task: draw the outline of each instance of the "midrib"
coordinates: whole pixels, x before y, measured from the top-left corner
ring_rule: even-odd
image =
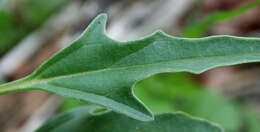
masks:
[[[102,69],[95,70],[83,72],[76,73],[65,75],[58,76],[45,79],[38,80],[34,80],[34,82],[42,83],[46,83],[50,81],[57,80],[65,78],[73,77],[75,76],[86,75],[88,74],[102,72],[112,70],[122,70],[134,68],[139,67],[144,67],[154,65],[167,63],[176,62],[186,61],[190,60],[207,59],[211,58],[211,59],[215,58],[226,57],[235,57],[249,55],[260,55],[260,53],[242,53],[244,54],[240,54],[224,55],[220,55],[201,57],[203,56],[197,57],[181,58],[182,59],[172,60],[160,61],[152,63],[141,64],[125,66],[121,67],[109,67]],[[253,62],[258,60],[249,60],[246,62]],[[260,61],[260,58],[259,59]]]

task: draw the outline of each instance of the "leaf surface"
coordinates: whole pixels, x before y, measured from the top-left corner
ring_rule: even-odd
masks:
[[[223,130],[216,125],[210,123],[204,120],[199,119],[190,117],[184,114],[179,113],[171,114],[164,114],[156,115],[154,121],[144,122],[133,119],[114,112],[108,112],[101,114],[93,114],[93,111],[99,110],[94,107],[89,106],[87,107],[83,107],[77,108],[59,115],[51,119],[40,128],[36,132],[65,132],[63,131],[70,132],[123,132],[121,131],[128,132],[223,132]]]
[[[52,57],[29,76],[21,80],[0,86],[0,94],[22,90],[42,90],[77,99],[86,101],[103,106],[136,119],[145,121],[153,119],[153,115],[132,93],[132,88],[135,83],[157,73],[170,72],[185,72],[200,73],[212,68],[220,66],[224,66],[236,64],[260,61],[260,39],[254,38],[247,38],[227,36],[219,36],[195,39],[179,38],[170,36],[160,31],[158,31],[149,36],[138,40],[126,42],[121,42],[110,39],[105,33],[106,15],[102,14],[97,17],[90,25],[78,40],[74,41],[71,45],[56,54]]]

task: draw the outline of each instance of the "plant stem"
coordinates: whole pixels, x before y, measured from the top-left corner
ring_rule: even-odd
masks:
[[[11,93],[21,91],[28,90],[28,88],[25,88],[26,81],[27,81],[25,77],[24,79],[22,79],[8,83],[0,85],[0,95],[3,94]]]

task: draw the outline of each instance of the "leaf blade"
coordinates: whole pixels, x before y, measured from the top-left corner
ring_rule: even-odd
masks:
[[[157,73],[168,72],[184,72],[200,73],[204,71],[215,67],[260,61],[260,39],[254,38],[248,38],[225,36],[220,36],[195,39],[179,38],[170,36],[160,31],[141,39],[127,42],[119,42],[111,39],[106,36],[105,31],[106,15],[102,14],[95,19],[79,39],[73,42],[73,44],[61,51],[51,58],[32,74],[23,80],[0,86],[0,93],[21,90],[31,90],[36,89],[55,93],[64,96],[78,99],[101,105],[120,113],[136,119],[145,121],[153,119],[153,114],[132,94],[132,88],[137,82]]]

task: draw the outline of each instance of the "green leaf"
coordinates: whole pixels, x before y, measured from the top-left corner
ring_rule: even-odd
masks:
[[[183,36],[186,37],[192,38],[197,37],[203,36],[203,35],[210,26],[218,22],[222,22],[221,21],[233,18],[250,10],[251,9],[256,7],[260,5],[260,1],[258,0],[254,2],[252,2],[250,3],[237,9],[229,11],[217,11],[211,14],[200,21],[193,25],[189,26],[186,28],[184,30]]]
[[[45,124],[36,131],[39,132],[62,132],[66,131],[71,132],[123,132],[121,131],[128,132],[223,132],[223,130],[216,125],[210,123],[204,120],[199,119],[190,117],[184,114],[179,113],[171,114],[164,114],[156,115],[154,121],[144,122],[132,119],[117,113],[113,112],[105,112],[93,113],[93,111],[98,111],[97,107],[92,107],[83,107],[77,108],[57,116],[51,119]]]
[[[142,39],[126,42],[119,42],[108,38],[105,34],[106,15],[103,14],[98,16],[90,25],[80,38],[71,45],[55,55],[46,62],[37,70],[31,75],[21,80],[0,86],[0,93],[5,93],[24,90],[42,90],[55,93],[60,95],[77,99],[104,106],[115,111],[126,115],[133,118],[145,121],[153,119],[153,115],[132,93],[132,88],[135,83],[157,73],[168,72],[185,72],[199,73],[215,67],[260,61],[260,39],[254,38],[248,38],[225,36],[219,36],[196,39],[192,39],[172,37],[160,31],[158,31],[153,34]]]

